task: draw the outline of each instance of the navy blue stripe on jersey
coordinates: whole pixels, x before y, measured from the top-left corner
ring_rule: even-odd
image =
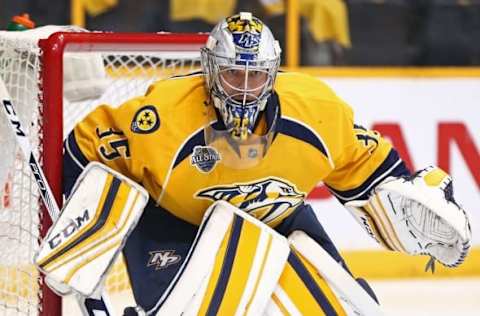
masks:
[[[88,160],[81,151],[77,143],[74,131],[72,131],[68,136],[64,144],[66,151],[72,158],[76,163],[80,165],[81,165],[83,169],[89,162]]]
[[[189,263],[193,253],[195,252],[196,248],[201,237],[211,218],[214,211],[217,206],[215,206],[210,212],[207,216],[202,222],[201,226],[199,228],[195,238],[184,261],[171,282],[168,287],[162,295],[158,302],[155,305],[152,310],[148,310],[148,314],[156,314],[161,307],[162,307],[164,303],[168,298],[180,279]]]
[[[370,192],[375,186],[389,176],[393,176],[397,177],[411,174],[399,156],[396,150],[392,148],[386,158],[378,168],[364,182],[354,189],[344,191],[336,190],[329,186],[327,186],[334,195],[343,203],[353,200],[366,200],[369,198]]]
[[[190,137],[186,142],[184,142],[182,146],[178,152],[173,167],[174,168],[178,165],[186,158],[192,153],[195,146],[205,146],[205,142],[204,131],[205,130],[201,129]]]
[[[211,316],[216,316],[222,301],[231,273],[235,256],[236,255],[241,231],[243,224],[244,219],[237,215],[235,215],[232,225],[232,229],[227,248],[224,260],[214,293],[208,308],[206,315]]]
[[[368,131],[366,128],[361,125],[357,124],[352,125],[354,126],[354,129],[359,129],[363,131]]]
[[[42,262],[42,266],[45,266],[54,260],[78,245],[83,241],[90,237],[104,226],[113,206],[113,203],[118,192],[121,182],[119,179],[114,177],[110,186],[104,203],[102,207],[101,213],[98,219],[95,224],[77,239],[69,245],[55,255],[50,258],[43,263]]]
[[[323,292],[308,271],[294,252],[290,252],[288,259],[289,264],[292,266],[296,273],[298,275],[323,311],[324,311],[325,315],[332,316],[337,315],[335,310]]]
[[[75,138],[74,131],[72,131],[64,142],[63,147],[64,147],[63,164],[63,192],[66,198],[70,195],[70,191],[71,191],[78,177],[89,162],[80,150],[77,143]]]
[[[270,130],[274,124],[279,126],[279,122],[281,115],[281,111],[279,98],[277,93],[273,92],[268,99],[266,104],[265,109],[262,113],[266,121],[267,126],[267,130]],[[259,118],[255,124],[255,129],[259,123],[261,119],[261,117],[259,117]]]
[[[326,147],[323,141],[317,133],[312,129],[306,125],[301,124],[289,118],[282,117],[279,125],[277,131],[282,134],[295,138],[310,144],[316,148],[328,159],[329,155]]]

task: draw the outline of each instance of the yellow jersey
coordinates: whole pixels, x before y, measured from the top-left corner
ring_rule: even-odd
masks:
[[[205,127],[216,124],[204,87],[204,76],[200,73],[158,81],[149,88],[145,95],[132,99],[116,108],[105,105],[99,106],[76,126],[65,142],[65,159],[70,160],[65,173],[65,184],[67,193],[81,169],[90,161],[99,161],[143,185],[158,204],[176,216],[193,224],[200,224],[205,210],[216,200],[225,200],[274,227],[300,206],[318,183],[324,182],[335,196],[343,203],[355,199],[365,199],[374,186],[387,177],[408,173],[404,164],[390,144],[377,133],[354,124],[353,110],[343,101],[323,82],[313,77],[298,73],[279,73],[276,80],[274,94],[270,97],[262,120],[274,127],[274,137],[269,148],[259,163],[248,168],[240,169],[223,162],[223,157],[214,147],[205,142]],[[267,115],[277,111],[278,115]]]

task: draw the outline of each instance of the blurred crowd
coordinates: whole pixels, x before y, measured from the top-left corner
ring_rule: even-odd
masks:
[[[301,38],[300,61],[302,65],[420,66],[459,66],[480,65],[480,0],[297,0],[301,19]],[[92,30],[143,32],[169,31],[174,32],[208,32],[219,19],[238,11],[252,11],[269,25],[281,43],[285,48],[285,17],[286,5],[284,0],[82,0],[87,12],[86,28]],[[70,24],[70,2],[63,0],[24,0],[22,1],[8,1],[5,8],[0,11],[0,25],[7,25],[11,16],[27,11],[38,25],[55,24]]]

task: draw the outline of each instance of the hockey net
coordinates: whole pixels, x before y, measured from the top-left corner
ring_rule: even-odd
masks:
[[[61,202],[62,141],[75,124],[99,104],[118,105],[130,98],[144,93],[150,83],[164,77],[199,70],[199,48],[206,42],[206,35],[157,33],[147,34],[89,32],[73,27],[46,26],[29,31],[19,32],[0,31],[0,75],[6,85],[19,116],[28,131],[35,155],[39,158],[57,200]],[[59,299],[42,285],[41,277],[32,264],[32,259],[42,237],[46,232],[51,222],[40,201],[36,185],[2,113],[0,117],[0,147],[2,151],[0,168],[0,315],[60,315]],[[121,291],[124,287],[125,278],[122,267],[115,267],[106,283],[110,291]]]

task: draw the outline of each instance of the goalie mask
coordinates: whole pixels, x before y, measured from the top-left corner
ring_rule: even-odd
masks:
[[[268,27],[250,13],[242,12],[242,13],[229,17],[215,26],[209,37],[206,46],[201,51],[202,65],[206,78],[206,87],[211,100],[224,124],[227,131],[234,140],[245,141],[253,132],[260,112],[264,110],[268,99],[272,92],[273,86],[280,61],[280,47]]]

